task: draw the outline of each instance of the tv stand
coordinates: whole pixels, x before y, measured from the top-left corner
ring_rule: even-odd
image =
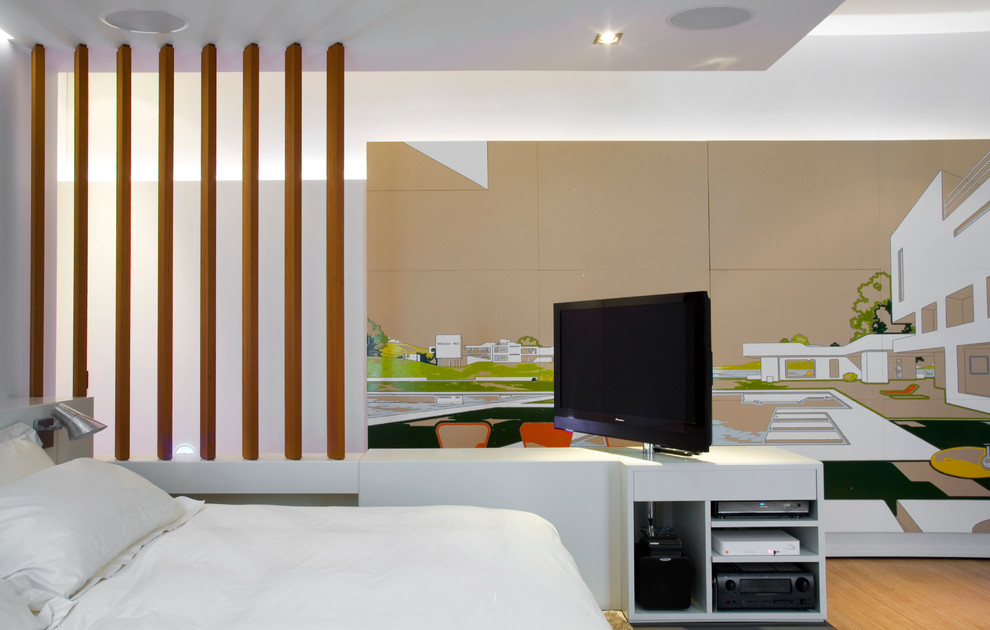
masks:
[[[710,452],[690,457],[674,457],[647,450],[639,461],[626,458],[621,469],[621,528],[623,544],[622,603],[629,622],[634,624],[693,623],[792,623],[825,621],[826,612],[824,535],[821,523],[821,510],[824,498],[822,463],[778,448],[758,446],[712,447]],[[727,609],[714,600],[713,583],[716,566],[726,563],[766,564],[768,569],[791,563],[814,576],[815,606],[809,609]],[[651,516],[656,528],[671,527],[679,534],[683,553],[692,564],[694,579],[691,590],[691,606],[682,610],[651,610],[637,604],[635,596],[635,561],[636,545]],[[800,555],[723,556],[712,550],[712,533],[723,529],[758,530],[781,530],[800,541]],[[809,502],[810,510],[806,516],[779,518],[760,516],[749,518],[722,518],[712,515],[717,501],[800,500]]]

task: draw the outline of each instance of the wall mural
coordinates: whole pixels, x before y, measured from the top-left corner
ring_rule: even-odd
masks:
[[[990,141],[895,143],[489,143],[489,186],[457,178],[456,172],[402,144],[369,145],[368,410],[369,448],[605,446],[603,438],[553,430],[552,304],[557,301],[705,289],[713,296],[714,444],[771,444],[824,461],[829,532],[990,532],[990,248]]]

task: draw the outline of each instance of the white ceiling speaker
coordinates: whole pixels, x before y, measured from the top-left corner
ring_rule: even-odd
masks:
[[[108,12],[102,15],[100,19],[106,24],[114,28],[125,31],[144,34],[166,34],[180,31],[188,26],[188,21],[183,17],[163,11],[138,9],[122,9]]]
[[[669,19],[669,23],[675,27],[692,30],[706,30],[726,28],[741,24],[749,20],[752,16],[752,12],[748,9],[729,6],[711,6],[686,10],[672,15]]]

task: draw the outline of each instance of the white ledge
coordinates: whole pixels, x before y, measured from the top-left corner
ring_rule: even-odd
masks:
[[[356,494],[359,488],[358,473],[361,454],[346,454],[344,460],[332,460],[321,454],[305,454],[301,460],[287,460],[282,454],[262,454],[258,460],[246,460],[237,455],[219,455],[215,461],[177,457],[170,461],[159,460],[151,455],[137,455],[126,461],[120,461],[109,458],[105,459],[139,474],[170,494]]]

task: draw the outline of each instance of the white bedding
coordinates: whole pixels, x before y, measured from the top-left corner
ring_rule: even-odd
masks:
[[[349,629],[525,629],[609,630],[607,622],[552,525],[536,515],[518,511],[449,506],[401,508],[234,506],[210,504],[176,530],[164,534],[145,547],[128,566],[83,593],[57,629],[68,630],[214,629],[221,630],[334,628]]]

